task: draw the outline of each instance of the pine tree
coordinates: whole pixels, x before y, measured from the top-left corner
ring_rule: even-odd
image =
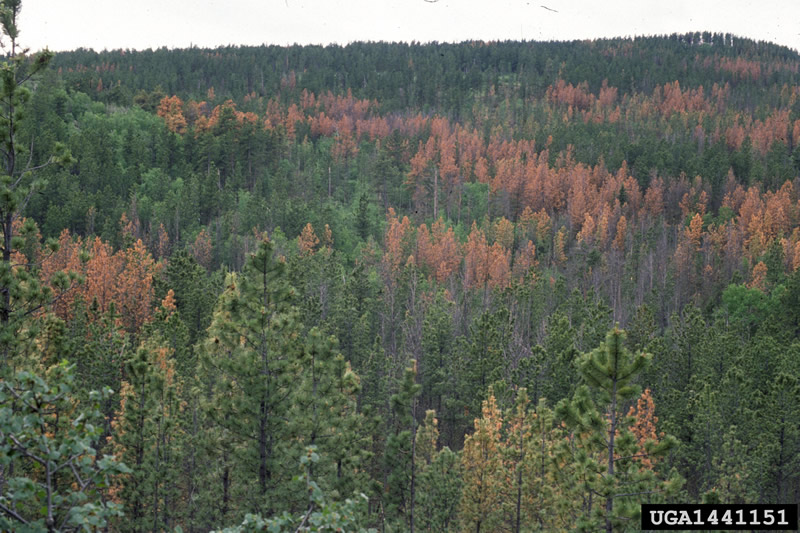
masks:
[[[187,123],[183,113],[183,103],[179,97],[175,96],[165,96],[160,102],[157,112],[158,116],[164,119],[167,127],[171,132],[181,134],[185,133]]]
[[[630,428],[636,438],[638,444],[641,457],[636,458],[646,467],[652,468],[657,458],[651,456],[647,453],[646,446],[651,442],[657,444],[659,440],[659,435],[656,428],[656,424],[659,418],[655,416],[655,408],[652,396],[649,388],[644,390],[638,400],[635,406],[632,405],[628,413],[628,417],[633,417],[633,422]]]
[[[744,504],[757,501],[758,497],[751,475],[751,469],[745,467],[747,463],[743,460],[748,454],[747,447],[736,437],[737,429],[734,425],[723,435],[723,443],[718,452],[713,459],[713,467],[716,478],[711,489],[702,495],[702,502],[709,504],[713,503],[722,504]]]
[[[555,403],[566,397],[570,396],[577,384],[578,373],[576,367],[579,354],[575,347],[576,333],[570,322],[569,317],[558,311],[550,316],[547,326],[547,336],[544,347],[547,352],[547,358],[544,371],[548,379],[544,383],[542,395],[551,401]]]
[[[158,308],[154,313],[153,320],[147,323],[142,329],[142,334],[145,338],[152,337],[157,337],[161,343],[171,351],[171,358],[174,362],[175,370],[181,378],[187,378],[195,374],[196,366],[191,348],[189,331],[180,314],[175,303],[174,292],[170,289]]]
[[[335,294],[341,290],[340,285],[344,268],[338,260],[338,254],[332,250],[332,237],[330,229],[326,224],[322,245],[318,247],[319,241],[315,235],[312,227],[309,223],[298,238],[300,253],[291,255],[287,261],[287,271],[289,275],[289,281],[301,296],[297,303],[300,313],[300,319],[308,327],[322,327],[331,317],[331,308]],[[306,230],[310,230],[310,237],[306,234]],[[307,243],[304,238],[311,239]]]
[[[438,426],[438,421],[436,418],[434,410],[426,410],[425,417],[423,423],[417,432],[415,439],[415,458],[417,471],[421,473],[431,463],[437,452],[439,435]]]
[[[0,355],[0,529],[12,531],[21,530],[75,531],[91,527],[104,528],[109,518],[120,514],[119,506],[107,500],[107,487],[112,476],[129,471],[110,456],[98,457],[98,442],[102,433],[103,417],[99,407],[113,392],[104,386],[98,392],[83,392],[84,401],[79,402],[73,369],[62,357],[71,349],[63,323],[47,311],[53,293],[50,286],[63,293],[75,278],[65,273],[54,274],[46,287],[40,282],[35,263],[23,259],[19,250],[39,232],[32,221],[24,222],[20,215],[34,191],[43,185],[34,172],[52,164],[70,162],[71,157],[61,144],[55,144],[53,154],[45,161],[34,161],[26,146],[31,139],[21,142],[20,130],[31,93],[27,86],[32,78],[46,68],[53,54],[46,50],[31,57],[19,45],[17,20],[21,7],[21,0],[8,0],[0,4],[0,24],[7,41],[2,45],[7,54],[0,66],[0,214]],[[57,245],[53,242],[49,251],[56,251]]]
[[[791,501],[795,496],[796,484],[800,476],[800,432],[797,421],[800,416],[800,387],[795,376],[782,371],[778,372],[759,405],[758,413],[769,414],[760,418],[756,426],[761,436],[765,470],[765,486],[762,491],[769,496],[762,498],[767,501]]]
[[[356,218],[355,223],[356,230],[360,238],[365,241],[367,240],[371,233],[371,224],[369,218],[369,200],[366,193],[362,193],[359,197],[357,209],[355,215]]]
[[[87,308],[82,299],[77,298],[72,307],[73,318],[68,321],[66,334],[70,355],[75,365],[75,376],[81,391],[99,390],[103,387],[109,387],[116,391],[120,391],[126,357],[130,347],[129,337],[122,328],[116,311],[116,307],[112,304],[107,312],[101,313],[95,301]],[[119,406],[120,398],[115,395],[105,399],[101,409],[109,422],[113,418]]]
[[[119,496],[123,500],[127,517],[116,526],[120,530],[135,532],[170,528],[173,523],[178,490],[180,459],[178,449],[181,416],[179,402],[180,392],[169,348],[158,345],[158,335],[146,340],[132,356],[126,366],[127,381],[122,385],[120,414],[114,424],[114,443],[117,454],[134,470],[120,481]]]
[[[502,415],[497,405],[492,389],[490,387],[487,399],[483,402],[482,417],[475,419],[474,425],[475,431],[466,438],[462,455],[463,484],[460,508],[460,516],[464,529],[478,533],[482,531],[495,531],[499,529],[502,518],[501,507],[504,487],[506,479],[503,470],[501,450],[501,429],[503,425]]]
[[[303,505],[287,467],[298,459],[305,446],[314,446],[325,453],[313,469],[314,477],[334,495],[348,495],[365,484],[362,465],[368,457],[362,431],[369,427],[356,407],[361,380],[337,349],[337,341],[314,328],[305,337],[295,304],[295,290],[289,285],[285,263],[273,254],[271,242],[263,241],[247,262],[241,275],[229,275],[225,292],[221,295],[206,340],[201,348],[199,392],[209,434],[204,452],[220,463],[207,498],[216,493],[223,521],[247,511],[271,515],[277,512],[291,511]]]
[[[530,524],[536,524],[541,530],[563,530],[574,526],[576,514],[580,501],[580,496],[571,471],[561,462],[563,455],[559,457],[558,451],[559,445],[565,437],[563,426],[556,426],[554,413],[547,405],[546,400],[542,398],[538,402],[531,425],[531,435],[523,465],[523,503]]]
[[[242,510],[267,510],[266,515],[285,508],[288,502],[278,494],[291,475],[286,471],[287,453],[283,445],[288,436],[285,421],[292,407],[296,382],[300,376],[304,350],[299,341],[300,325],[296,319],[297,312],[292,303],[294,291],[287,283],[284,263],[275,258],[270,242],[263,241],[254,255],[250,256],[241,276],[229,275],[225,291],[220,297],[201,355],[202,373],[208,393],[204,401],[206,415],[222,437],[217,452],[223,456],[237,455],[237,472],[225,471],[221,473],[223,508],[226,513],[231,511],[231,487],[235,488]],[[221,520],[229,520],[229,516],[220,516]]]
[[[526,389],[517,390],[517,396],[515,405],[506,415],[506,436],[502,449],[503,471],[512,482],[505,487],[505,493],[502,499],[503,519],[505,523],[504,529],[520,533],[522,525],[530,523],[532,517],[528,515],[528,509],[523,504],[527,486],[529,482],[525,465],[528,461],[528,454],[532,437],[533,426],[532,413],[529,409],[529,400]]]
[[[668,482],[658,479],[652,470],[643,466],[641,458],[661,454],[677,443],[673,437],[666,436],[657,444],[651,440],[639,445],[630,427],[632,421],[624,416],[623,404],[640,394],[632,381],[649,360],[649,354],[633,355],[624,347],[624,332],[616,328],[607,334],[605,343],[591,352],[582,355],[579,367],[581,376],[586,384],[580,387],[571,401],[563,401],[559,404],[557,412],[573,433],[573,459],[578,465],[577,473],[586,493],[585,500],[589,504],[577,523],[579,530],[592,530],[602,528],[610,532],[628,527],[638,519],[641,501],[673,492],[682,484],[675,473]],[[639,451],[641,445],[645,450],[644,454]]]
[[[45,70],[53,56],[47,49],[30,57],[19,43],[18,17],[21,9],[21,0],[5,0],[0,7],[0,19],[6,55],[0,67],[0,144],[0,232],[2,236],[0,242],[0,375],[13,374],[18,361],[17,346],[36,334],[31,323],[25,319],[49,302],[52,293],[48,287],[43,287],[30,268],[14,268],[13,261],[15,250],[23,244],[25,234],[35,231],[31,221],[18,227],[22,211],[34,190],[43,184],[36,176],[36,171],[53,164],[71,162],[71,156],[61,143],[54,144],[54,152],[47,161],[30,161],[25,144],[20,137],[20,127],[24,122],[25,110],[32,94],[28,86],[32,78]],[[50,282],[63,290],[69,283],[63,274]]]
[[[399,385],[399,389],[391,398],[391,406],[395,419],[394,430],[387,440],[385,460],[386,470],[385,497],[386,513],[390,520],[402,517],[409,530],[413,533],[415,524],[416,468],[416,440],[417,424],[416,419],[417,397],[421,389],[420,385],[416,383],[417,373],[416,361],[412,360],[411,365],[407,368]]]
[[[162,288],[159,294],[161,298],[165,297],[168,290],[174,291],[175,306],[179,312],[181,318],[186,324],[189,334],[189,345],[194,345],[207,328],[213,310],[215,290],[205,270],[185,248],[173,253],[165,270],[165,279],[162,283]]]
[[[363,433],[368,423],[356,408],[356,399],[360,389],[360,379],[337,349],[336,337],[325,337],[315,328],[310,331],[306,338],[302,379],[295,385],[297,398],[289,418],[294,434],[306,441],[307,446],[314,446],[326,460],[314,465],[311,472],[323,488],[330,487],[335,490],[327,490],[334,496],[350,496],[355,490],[363,490],[367,483],[362,468],[368,458]]]
[[[301,234],[298,238],[298,247],[302,255],[313,254],[317,245],[320,243],[319,239],[315,233],[313,227],[309,221],[303,229]]]
[[[470,343],[463,349],[462,374],[463,383],[458,391],[464,406],[471,415],[482,412],[481,404],[489,387],[503,378],[504,357],[510,327],[509,320],[509,312],[505,307],[493,313],[488,311],[482,314],[470,327]]]
[[[457,525],[460,498],[462,489],[461,464],[460,456],[445,446],[435,454],[431,463],[419,474],[418,495],[416,512],[418,528],[423,531],[450,531]]]
[[[447,400],[455,381],[454,368],[453,316],[452,318],[453,304],[447,298],[446,294],[443,290],[436,293],[433,300],[427,308],[422,323],[422,337],[421,341],[423,355],[419,363],[420,381],[422,386],[421,397],[421,403],[424,407],[433,409],[442,416],[446,426],[443,430],[447,436],[448,442],[452,443],[456,413],[449,409]]]
[[[353,498],[342,501],[331,501],[312,476],[313,466],[321,459],[315,447],[309,446],[300,457],[300,463],[304,468],[304,473],[298,478],[305,483],[304,489],[308,496],[308,507],[304,513],[293,515],[287,512],[266,519],[259,514],[248,514],[240,525],[215,531],[222,533],[245,533],[259,531],[268,531],[278,533],[287,533],[303,531],[316,532],[339,531],[350,531],[360,533],[377,533],[375,529],[366,529],[360,525],[365,522],[364,507],[368,500],[367,496],[362,493]]]
[[[332,291],[329,317],[326,326],[338,339],[340,348],[346,360],[361,372],[362,387],[359,392],[359,405],[363,405],[363,398],[367,392],[378,398],[382,397],[383,390],[372,381],[379,377],[368,371],[368,362],[378,355],[372,351],[376,331],[377,301],[375,294],[377,290],[376,283],[368,277],[368,272],[363,264],[359,264],[348,274],[343,274],[344,282]]]
[[[448,531],[451,524],[455,524],[461,492],[461,466],[459,456],[447,447],[437,450],[438,432],[435,411],[428,410],[423,424],[417,432],[416,441],[417,476],[418,482],[416,490],[417,503],[415,507],[416,527],[423,531]]]
[[[685,409],[696,414],[689,421],[684,423],[688,426],[684,432],[686,439],[670,459],[684,471],[688,471],[696,465],[701,465],[705,467],[698,472],[694,472],[687,480],[687,491],[690,496],[696,497],[713,488],[717,481],[718,472],[714,471],[713,459],[715,450],[719,450],[723,444],[723,438],[727,428],[724,424],[720,394],[711,384],[707,383],[698,391],[691,391],[687,399]]]

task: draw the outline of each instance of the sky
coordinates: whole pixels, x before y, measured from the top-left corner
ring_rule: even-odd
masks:
[[[48,47],[55,52],[79,48],[114,49],[180,48],[189,46],[214,47],[226,45],[295,44],[345,44],[356,41],[382,41],[455,42],[467,40],[566,40],[665,34],[692,31],[728,32],[745,37],[774,42],[800,51],[800,0],[480,0],[31,0],[24,0],[19,23],[21,44],[34,50]]]

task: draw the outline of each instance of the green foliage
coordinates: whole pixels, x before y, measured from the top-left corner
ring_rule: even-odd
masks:
[[[742,503],[756,501],[757,497],[747,471],[743,469],[741,461],[747,454],[747,448],[735,437],[737,429],[734,425],[723,437],[723,442],[718,454],[714,458],[713,464],[718,476],[711,490],[703,494],[703,503]]]
[[[648,354],[632,355],[624,345],[624,332],[616,328],[609,332],[604,343],[593,351],[583,354],[580,361],[580,374],[586,384],[578,389],[571,401],[562,401],[557,408],[557,415],[564,420],[573,433],[578,445],[571,451],[569,444],[562,444],[561,453],[570,455],[575,464],[574,479],[585,492],[585,501],[593,495],[599,500],[584,508],[577,521],[578,529],[584,531],[603,528],[607,531],[629,527],[638,520],[640,511],[639,503],[645,499],[650,501],[676,494],[684,481],[673,471],[668,480],[660,480],[654,471],[643,466],[637,458],[662,455],[677,444],[675,437],[665,436],[657,443],[652,440],[645,442],[641,450],[622,408],[624,402],[635,397],[640,390],[631,382],[648,362]]]
[[[0,176],[0,232],[2,236],[0,267],[0,464],[0,529],[11,531],[73,531],[105,528],[110,518],[121,516],[120,505],[109,501],[109,485],[114,476],[131,472],[126,466],[109,455],[97,458],[104,422],[101,407],[113,393],[105,384],[96,391],[79,393],[72,365],[59,359],[69,348],[62,322],[49,315],[45,309],[53,294],[50,287],[42,283],[34,267],[37,227],[30,221],[17,225],[27,201],[45,182],[34,173],[52,165],[69,163],[72,159],[62,143],[51,143],[52,153],[35,162],[20,138],[20,125],[25,124],[25,111],[31,95],[27,82],[46,68],[53,55],[46,50],[30,58],[18,46],[17,17],[21,8],[20,0],[8,0],[0,4],[0,24],[8,42],[3,45],[9,51],[0,67],[0,157],[3,161]],[[62,273],[51,280],[51,284],[63,292],[75,278]],[[16,264],[18,250],[26,254],[27,266]],[[36,373],[43,367],[49,367],[43,378]]]
[[[355,224],[356,230],[360,238],[366,241],[371,234],[371,226],[369,208],[369,202],[366,193],[362,193],[359,197],[357,209],[355,214],[356,218]]]
[[[313,465],[320,461],[315,446],[309,446],[299,460],[305,471],[301,477],[304,482],[309,499],[308,511],[301,515],[293,516],[286,512],[279,516],[266,519],[254,514],[248,514],[241,525],[221,530],[218,533],[245,533],[263,531],[279,533],[286,532],[327,532],[350,531],[361,533],[375,533],[376,529],[366,529],[360,525],[363,523],[363,506],[366,502],[367,498],[363,493],[352,499],[347,499],[342,502],[329,502],[324,493],[313,479],[311,474]]]
[[[9,531],[75,531],[105,527],[109,519],[122,515],[120,504],[109,501],[108,489],[114,476],[132,472],[126,466],[110,456],[97,457],[97,443],[102,434],[103,417],[100,408],[101,402],[113,392],[109,389],[92,392],[87,403],[79,403],[72,399],[75,389],[74,369],[64,362],[49,369],[45,379],[24,370],[0,383],[0,468],[5,481],[0,496],[0,528]]]
[[[182,249],[172,254],[167,265],[160,297],[165,297],[168,289],[173,289],[176,307],[179,312],[180,319],[185,323],[188,330],[189,338],[188,346],[193,346],[205,331],[211,319],[216,289],[213,278],[209,277],[205,270],[187,250]]]
[[[542,392],[542,396],[555,403],[568,396],[577,384],[578,374],[577,370],[578,352],[575,346],[575,332],[571,325],[568,317],[558,312],[550,316],[550,320],[547,329],[547,336],[544,347],[547,353],[546,374],[550,378],[545,381]]]
[[[510,332],[510,317],[507,308],[501,308],[494,312],[486,311],[477,318],[470,327],[470,335],[468,343],[461,351],[462,359],[459,363],[462,369],[463,382],[461,386],[462,404],[468,411],[469,415],[476,415],[481,412],[481,404],[486,398],[485,394],[489,387],[503,378],[504,361],[503,356],[507,348],[508,336]]]
[[[27,270],[14,269],[11,261],[13,251],[20,248],[24,242],[20,237],[33,229],[29,223],[21,236],[16,235],[15,223],[28,198],[42,183],[41,178],[36,178],[35,171],[55,163],[67,163],[72,159],[61,143],[54,144],[54,154],[47,156],[47,160],[34,165],[30,159],[26,159],[27,151],[19,136],[20,124],[24,123],[25,111],[31,96],[27,81],[45,70],[53,55],[46,50],[30,58],[17,49],[17,17],[21,7],[21,0],[10,0],[0,4],[0,22],[4,36],[8,39],[11,51],[0,64],[0,151],[0,231],[2,235],[0,271],[0,350],[3,354],[0,363],[0,375],[8,373],[18,363],[11,360],[16,342],[27,335],[22,332],[25,317],[41,308],[51,296],[49,288],[40,284],[38,278]]]
[[[757,327],[764,322],[765,318],[771,314],[775,304],[769,296],[759,289],[747,287],[743,285],[731,285],[722,293],[722,303],[726,308],[730,319],[734,326],[749,334],[754,334]]]
[[[266,505],[268,509],[277,509],[279,501],[290,503],[278,496],[288,478],[284,459],[289,451],[281,445],[288,436],[283,418],[288,416],[293,400],[294,385],[300,376],[303,352],[298,336],[300,328],[292,302],[294,291],[287,283],[284,264],[273,255],[271,243],[262,242],[256,254],[249,258],[242,276],[230,275],[226,281],[226,290],[220,297],[207,337],[201,348],[201,375],[208,391],[203,403],[206,415],[215,430],[217,454],[229,451],[236,455],[242,470],[230,473],[223,472],[222,488],[223,520],[228,520],[228,479],[235,483],[238,504],[246,511],[254,511]],[[259,473],[255,479],[251,476],[252,471]]]
[[[422,325],[422,343],[423,356],[420,361],[421,395],[428,403],[426,407],[433,409],[446,421],[447,426],[444,430],[448,435],[448,439],[452,438],[452,433],[457,430],[452,424],[459,416],[452,405],[447,405],[445,401],[455,383],[453,372],[457,357],[455,348],[452,315],[453,304],[447,300],[446,295],[441,291],[435,295],[434,300],[426,310]]]
[[[122,393],[123,399],[121,410],[115,424],[114,447],[123,460],[132,467],[132,471],[120,484],[120,497],[125,503],[125,519],[117,525],[118,529],[128,531],[144,531],[162,528],[170,530],[178,513],[174,506],[179,491],[182,427],[183,420],[180,404],[180,385],[176,380],[176,375],[170,349],[159,345],[160,338],[155,335],[145,341],[126,363],[127,380],[123,385]]]
[[[201,347],[200,378],[204,391],[201,402],[210,430],[215,434],[207,440],[208,453],[222,461],[222,467],[209,482],[221,501],[223,518],[266,509],[271,514],[290,512],[299,505],[286,464],[300,455],[300,445],[315,445],[325,452],[325,460],[313,467],[319,483],[334,495],[348,493],[367,482],[358,473],[367,454],[359,433],[367,426],[356,410],[355,401],[360,387],[359,379],[336,349],[336,341],[313,329],[304,337],[295,302],[295,291],[288,283],[285,263],[277,257],[268,241],[263,241],[247,262],[241,276],[229,275],[226,290],[220,297],[206,340]]]
[[[416,383],[417,375],[416,361],[412,361],[398,384],[400,389],[391,396],[390,404],[396,421],[392,432],[387,439],[385,457],[386,472],[385,501],[386,515],[392,521],[398,520],[407,523],[409,528],[413,528],[415,497],[415,441],[417,429],[416,413],[417,397],[422,387]]]
[[[419,495],[416,509],[417,525],[422,531],[448,531],[458,523],[458,508],[461,492],[461,462],[458,453],[451,451],[448,447],[444,447],[435,453],[430,464],[420,471],[418,490]]]
[[[772,383],[768,385],[767,392],[760,398],[759,413],[772,413],[772,416],[757,422],[752,429],[761,436],[758,459],[763,466],[763,479],[766,485],[761,487],[768,495],[763,499],[771,501],[787,501],[792,498],[791,494],[793,484],[800,474],[800,457],[797,452],[800,448],[800,430],[795,422],[800,416],[800,387],[797,382],[796,375],[778,371]],[[741,455],[731,454],[727,457],[741,457]],[[735,465],[742,470],[741,466]]]
[[[362,470],[370,456],[365,430],[369,429],[369,421],[357,410],[356,399],[361,389],[360,379],[338,351],[336,337],[324,337],[317,328],[310,330],[306,338],[305,356],[302,380],[295,384],[297,397],[290,416],[294,434],[306,436],[310,446],[316,446],[329,461],[318,464],[314,474],[332,496],[346,495],[367,485],[368,481]]]
[[[624,339],[624,333],[617,329],[607,335],[605,343],[593,351],[583,355],[580,361],[580,370],[581,376],[589,387],[598,392],[598,402],[602,405],[609,404],[616,405],[632,398],[639,394],[639,388],[631,384],[632,379],[644,368],[650,355],[643,353],[637,356],[633,356],[622,343]]]
[[[80,385],[75,393],[81,394],[85,391],[98,390],[105,386],[117,390],[121,389],[121,370],[125,363],[125,355],[130,348],[130,339],[121,326],[115,305],[111,305],[106,313],[101,313],[95,300],[88,308],[79,297],[73,307],[73,315],[64,333],[67,348],[65,356],[70,357],[75,366],[76,379]],[[104,400],[103,413],[110,419],[120,403],[117,395]]]

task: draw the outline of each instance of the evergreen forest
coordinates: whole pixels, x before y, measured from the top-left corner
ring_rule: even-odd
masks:
[[[3,0],[0,12],[5,47],[0,73],[0,531],[448,532],[639,531],[641,503],[795,503],[800,501],[800,56],[796,50],[726,34],[696,33],[572,42],[355,43],[345,46],[278,46],[26,53],[16,19],[21,0]]]

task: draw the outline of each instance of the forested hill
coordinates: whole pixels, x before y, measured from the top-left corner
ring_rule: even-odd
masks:
[[[280,46],[167,49],[140,51],[102,51],[82,50],[59,54],[53,63],[70,87],[90,94],[102,80],[107,92],[102,100],[128,106],[139,91],[151,92],[157,87],[171,95],[196,99],[204,98],[208,87],[214,87],[218,98],[240,100],[246,95],[290,98],[294,90],[338,94],[351,90],[355,97],[379,100],[385,112],[416,109],[469,119],[475,98],[493,86],[512,86],[518,98],[542,97],[548,86],[560,80],[576,85],[586,82],[591,92],[597,92],[604,81],[620,90],[620,97],[638,92],[649,94],[658,86],[678,80],[685,86],[710,90],[714,83],[742,84],[762,88],[796,82],[800,58],[795,50],[765,42],[758,42],[733,36],[706,32],[658,37],[565,42],[467,42],[458,44],[438,43],[355,43],[345,46]]]
[[[615,318],[626,324],[634,309],[659,290],[670,292],[670,298],[656,298],[659,324],[697,294],[701,305],[713,304],[730,281],[747,281],[772,242],[781,244],[787,267],[795,259],[794,206],[782,205],[783,217],[773,218],[778,202],[795,202],[795,188],[780,189],[797,176],[800,108],[797,85],[800,56],[786,48],[727,35],[701,33],[666,37],[560,43],[354,44],[344,47],[274,47],[62,53],[36,91],[36,151],[43,155],[56,140],[65,141],[79,161],[54,173],[47,191],[32,200],[28,213],[49,237],[66,229],[81,235],[94,233],[119,246],[119,219],[124,211],[155,254],[160,228],[173,245],[188,243],[202,230],[214,234],[213,264],[239,269],[252,246],[253,227],[295,238],[308,222],[319,231],[328,223],[337,249],[353,265],[356,251],[370,236],[383,245],[388,208],[417,227],[452,229],[455,243],[446,276],[468,272],[461,268],[474,221],[492,245],[495,223],[509,227],[502,249],[515,256],[530,243],[547,274],[565,274],[569,287],[595,288],[613,308]],[[420,266],[436,271],[441,260],[406,248]],[[631,283],[620,285],[623,263]],[[609,261],[613,243],[621,261]]]
[[[0,528],[58,505],[64,522],[95,519],[121,531],[206,531],[228,525],[294,531],[308,522],[351,530],[494,531],[636,529],[640,502],[770,503],[800,501],[800,58],[794,50],[728,35],[696,33],[659,37],[554,43],[512,42],[443,44],[357,43],[349,45],[59,53],[48,63],[15,61],[0,108],[14,123],[0,122],[7,173],[0,181],[0,228],[6,238],[0,263],[0,404],[0,434],[20,437],[0,442]],[[80,448],[52,481],[21,444],[36,441]],[[119,394],[89,394],[108,386]],[[4,483],[14,471],[24,480]]]

